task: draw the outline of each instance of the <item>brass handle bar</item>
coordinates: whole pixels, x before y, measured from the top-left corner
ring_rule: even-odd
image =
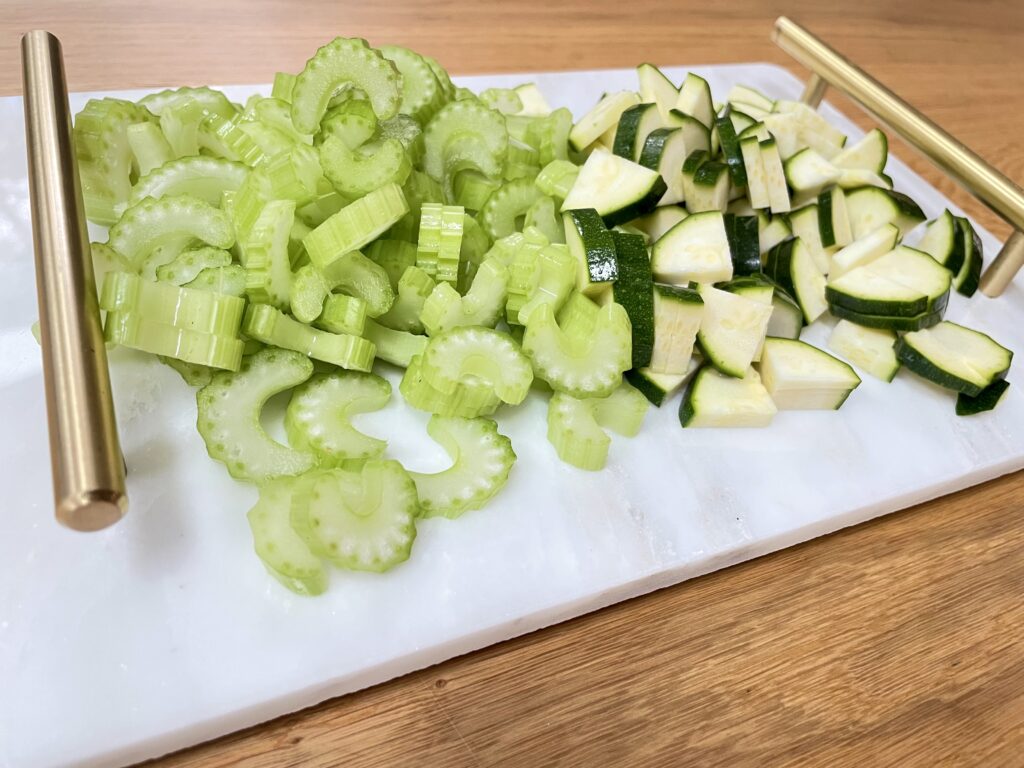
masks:
[[[813,73],[804,100],[816,107],[824,94],[826,85],[834,87],[851,98],[874,117],[932,160],[935,164],[1011,225],[1014,230],[998,256],[982,277],[981,290],[989,296],[1000,296],[1024,262],[1024,193],[1019,186],[887,88],[801,26],[785,17],[779,17],[775,22],[772,39],[778,46]]]
[[[102,529],[121,519],[127,508],[124,465],[118,437],[75,152],[61,46],[55,36],[37,29],[21,39],[28,167],[44,375],[56,517],[64,526],[83,531]]]

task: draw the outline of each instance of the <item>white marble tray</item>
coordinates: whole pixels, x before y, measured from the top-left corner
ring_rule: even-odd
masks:
[[[244,513],[255,499],[254,489],[231,481],[223,467],[208,459],[195,428],[194,396],[173,371],[141,355],[120,351],[111,356],[118,418],[129,468],[130,515],[113,529],[85,536],[61,528],[53,521],[39,351],[28,330],[36,315],[20,98],[0,99],[0,419],[0,466],[7,495],[0,518],[0,766],[115,765],[157,756],[595,609],[803,541],[1024,467],[1024,404],[1017,367],[1010,374],[1013,387],[997,412],[968,419],[954,417],[952,397],[902,372],[891,385],[868,377],[839,413],[780,413],[768,430],[680,430],[674,402],[650,414],[638,439],[614,439],[607,471],[591,475],[558,462],[545,438],[545,406],[540,396],[499,419],[520,457],[507,488],[489,507],[457,521],[424,520],[411,560],[384,577],[334,572],[328,594],[314,600],[295,597],[267,576],[252,550]],[[473,89],[535,80],[552,102],[581,113],[605,90],[635,87],[633,70],[458,78]],[[443,454],[424,434],[425,415],[406,407],[398,396],[387,410],[363,419],[366,430],[391,439],[392,454],[414,470],[442,469]],[[1024,351],[1024,296],[1015,285],[1000,300],[951,298],[948,316],[989,331],[1005,345]],[[801,85],[782,68],[761,64],[696,67],[721,95],[738,80],[780,97],[797,98]],[[888,167],[897,184],[933,216],[951,203],[896,159]],[[824,114],[855,138],[862,132],[826,104]],[[829,328],[821,322],[806,333],[811,342],[823,342]],[[239,86],[228,90],[239,101],[255,89]],[[983,233],[986,252],[995,253],[998,243]],[[686,69],[668,70],[678,83]],[[73,96],[75,110],[90,95]]]

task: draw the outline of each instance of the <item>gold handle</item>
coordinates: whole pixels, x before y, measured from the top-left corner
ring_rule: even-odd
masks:
[[[121,519],[127,508],[124,465],[118,438],[77,165],[75,157],[61,45],[55,36],[40,30],[27,33],[22,40],[24,100],[30,190],[43,363],[56,514],[57,520],[75,530],[99,530]]]
[[[784,16],[775,21],[773,39],[776,44],[813,73],[803,100],[817,107],[828,85],[836,88],[857,102],[869,113],[921,152],[1016,229],[982,278],[981,290],[989,296],[998,296],[1004,291],[1024,262],[1024,190],[987,163],[982,158],[807,30]]]

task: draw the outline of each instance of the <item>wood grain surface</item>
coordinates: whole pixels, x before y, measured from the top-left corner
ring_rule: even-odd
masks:
[[[160,768],[239,766],[706,766],[1023,766],[1024,758],[1024,472],[526,636],[163,759]],[[0,94],[19,92],[18,37],[29,28],[48,28],[63,39],[71,86],[76,90],[188,84],[268,82],[275,70],[297,71],[315,47],[336,34],[407,45],[436,57],[455,74],[632,66],[642,60],[665,64],[765,61],[788,64],[768,38],[773,19],[783,13],[808,26],[1018,181],[1024,178],[1021,125],[1024,114],[1024,4],[1016,0],[808,2],[611,2],[604,0],[485,2],[405,0],[398,2],[179,1],[175,2],[4,0],[0,12]],[[1008,228],[896,141],[893,150],[1001,237]],[[835,97],[836,106],[856,118],[856,107]]]

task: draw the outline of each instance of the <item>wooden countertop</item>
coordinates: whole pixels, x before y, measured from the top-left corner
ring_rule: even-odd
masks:
[[[1021,765],[1024,756],[1024,472],[569,622],[163,759],[158,766],[459,766],[766,765],[849,766]],[[8,0],[0,17],[0,94],[19,91],[18,36],[29,28],[48,28],[64,41],[70,84],[75,90],[182,84],[268,82],[275,70],[297,71],[317,46],[336,34],[407,45],[436,57],[454,73],[629,67],[644,60],[665,64],[765,61],[788,64],[768,38],[773,19],[783,13],[808,26],[1018,181],[1024,179],[1024,3],[864,0],[836,7],[822,2],[607,2],[479,2],[403,0],[392,3],[180,0],[176,2]],[[893,150],[1002,238],[1008,229],[896,141]],[[850,116],[860,114],[848,101],[833,99]]]

